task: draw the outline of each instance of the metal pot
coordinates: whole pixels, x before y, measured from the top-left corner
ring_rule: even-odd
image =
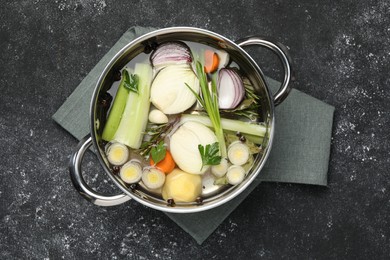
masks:
[[[97,205],[104,206],[111,206],[120,204],[131,199],[135,200],[145,205],[158,210],[177,213],[189,213],[207,210],[222,205],[235,197],[248,187],[261,171],[267,159],[271,149],[275,129],[274,124],[274,107],[282,102],[287,96],[290,89],[289,84],[291,77],[291,71],[289,57],[284,46],[260,37],[250,37],[234,42],[216,33],[202,29],[187,27],[174,27],[154,31],[138,38],[129,43],[112,58],[100,76],[94,91],[90,107],[90,134],[80,141],[70,161],[70,173],[72,181],[76,189],[83,197]],[[154,193],[144,189],[139,185],[135,188],[131,188],[124,184],[117,175],[113,173],[108,164],[101,138],[101,130],[105,115],[102,111],[102,104],[101,100],[114,81],[115,75],[124,65],[139,54],[146,51],[159,43],[173,40],[191,41],[209,45],[227,51],[236,63],[244,70],[254,86],[256,93],[262,97],[260,114],[268,130],[263,142],[261,151],[256,157],[252,168],[242,183],[234,186],[224,186],[216,189],[214,185],[204,187],[201,202],[186,203],[170,205],[159,196]],[[88,186],[83,179],[81,172],[81,163],[86,150],[93,144],[97,157],[104,170],[111,179],[123,192],[122,194],[108,196],[97,193]],[[279,57],[284,69],[284,80],[278,91],[272,96],[262,72],[250,55],[241,47],[258,45],[272,50]]]

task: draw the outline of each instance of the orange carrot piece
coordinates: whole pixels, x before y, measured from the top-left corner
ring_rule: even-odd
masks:
[[[219,65],[219,56],[214,51],[210,50],[205,50],[204,55],[205,55],[204,70],[207,73],[211,73],[217,70]]]
[[[150,159],[150,165],[153,166],[155,165],[157,168],[163,172],[167,174],[171,172],[175,167],[176,165],[170,152],[167,149],[164,159],[157,163],[156,166],[155,164],[151,156]]]

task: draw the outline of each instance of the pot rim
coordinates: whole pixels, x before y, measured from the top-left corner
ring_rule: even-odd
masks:
[[[103,159],[102,155],[98,151],[96,154],[101,165],[106,173],[115,184],[117,186],[125,193],[133,199],[142,204],[157,210],[174,213],[193,213],[208,210],[222,205],[236,197],[250,185],[258,175],[264,166],[269,156],[273,143],[275,123],[274,113],[275,105],[269,87],[261,70],[257,64],[249,54],[235,42],[217,33],[204,29],[193,27],[167,27],[169,28],[158,29],[143,35],[126,44],[121,50],[117,52],[113,58],[108,63],[102,72],[95,86],[90,105],[90,131],[92,138],[92,142],[95,149],[99,151],[95,127],[95,122],[94,115],[96,107],[96,103],[100,90],[101,85],[108,73],[113,66],[126,52],[130,47],[151,38],[162,34],[181,33],[185,32],[192,33],[198,33],[221,40],[228,43],[241,53],[251,64],[258,75],[263,79],[270,105],[269,117],[271,122],[272,122],[270,127],[268,127],[269,134],[268,139],[268,143],[263,156],[260,162],[256,167],[250,170],[254,172],[246,177],[245,183],[239,188],[229,193],[228,196],[222,197],[214,202],[210,202],[210,204],[198,205],[194,207],[180,207],[176,206],[172,207],[166,205],[159,205],[143,199],[134,194],[120,183],[113,175]]]

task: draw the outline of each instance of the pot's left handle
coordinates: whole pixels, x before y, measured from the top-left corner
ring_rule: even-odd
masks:
[[[70,176],[74,186],[79,193],[87,200],[97,205],[102,206],[113,206],[121,204],[131,199],[129,196],[123,193],[121,194],[108,196],[98,193],[90,188],[84,180],[82,175],[81,168],[81,163],[85,153],[92,143],[92,139],[90,135],[86,135],[79,143],[76,149],[71,158],[69,168],[70,172]]]

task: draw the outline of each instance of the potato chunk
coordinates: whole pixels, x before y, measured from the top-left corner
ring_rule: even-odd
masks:
[[[162,190],[162,195],[165,200],[172,199],[176,202],[191,202],[195,201],[197,197],[201,194],[202,190],[202,180],[200,175],[191,174],[176,168],[170,173],[166,177],[165,183]]]

